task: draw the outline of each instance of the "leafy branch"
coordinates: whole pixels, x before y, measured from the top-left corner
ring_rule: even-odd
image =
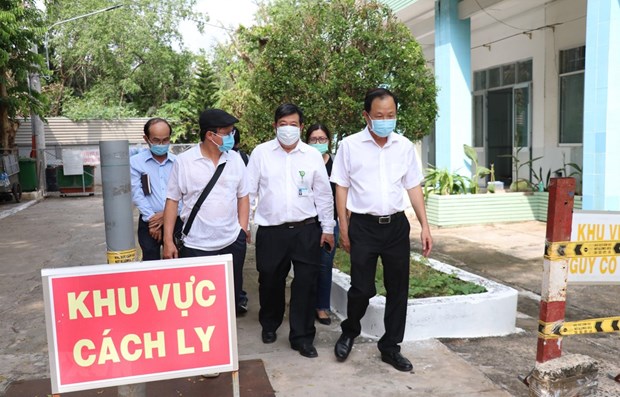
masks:
[[[471,168],[472,172],[471,181],[471,190],[470,188],[472,194],[477,194],[479,191],[478,181],[482,178],[491,173],[491,169],[478,165],[478,157],[476,152],[474,148],[468,145],[464,144],[464,151],[466,156],[470,159],[472,163]]]
[[[465,194],[468,192],[468,188],[472,183],[472,179],[457,173],[452,173],[445,169],[439,169],[431,165],[427,170],[424,185],[424,193],[425,199],[430,194],[448,195],[461,194]]]

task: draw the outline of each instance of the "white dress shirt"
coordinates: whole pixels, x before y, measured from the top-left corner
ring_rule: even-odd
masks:
[[[248,195],[248,188],[245,165],[239,154],[231,150],[221,155],[218,164],[226,162],[224,169],[216,183],[197,213],[189,233],[184,240],[184,244],[188,247],[206,251],[215,251],[226,247],[233,243],[237,238],[241,229],[238,218],[238,199]],[[209,181],[215,172],[216,167],[211,160],[203,156],[200,150],[200,143],[187,151],[178,155],[169,178],[167,193],[167,198],[182,203],[183,207],[180,216],[185,224],[193,207]]]
[[[253,222],[260,226],[275,226],[290,222],[298,222],[318,215],[324,233],[333,234],[335,223],[333,212],[333,197],[328,177],[322,156],[319,151],[300,141],[294,149],[287,153],[281,146],[276,139],[258,145],[253,151],[248,166],[248,177],[250,188],[250,200],[258,200]]]
[[[402,211],[406,208],[403,189],[407,190],[417,186],[423,181],[423,175],[413,145],[408,139],[396,133],[391,133],[385,145],[381,147],[376,143],[367,128],[362,131],[344,139],[339,146],[334,162],[331,175],[331,181],[343,187],[348,188],[348,192],[346,208],[354,213],[367,214],[378,216],[390,215]]]

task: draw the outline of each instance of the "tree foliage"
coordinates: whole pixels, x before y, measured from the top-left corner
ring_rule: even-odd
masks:
[[[52,98],[53,115],[64,115],[75,119],[149,116],[164,104],[175,101],[187,95],[195,55],[184,49],[178,25],[183,20],[192,20],[201,29],[207,17],[193,11],[196,0],[137,0],[123,3],[123,7],[67,22],[59,22],[116,5],[114,0],[52,0],[47,2],[47,11],[51,28],[49,43],[51,68],[53,72],[47,91]]]
[[[195,73],[189,82],[189,94],[180,99],[163,105],[158,114],[162,117],[166,118],[170,121],[173,128],[173,140],[178,143],[190,143],[199,141],[198,119],[201,112],[206,108],[215,107],[218,100],[219,86],[212,67],[206,57],[200,57],[197,62]]]
[[[31,111],[39,115],[43,115],[45,111],[45,100],[40,94],[30,89],[30,83],[29,74],[38,72],[44,64],[42,56],[33,51],[40,42],[44,32],[43,15],[35,6],[34,1],[28,0],[5,0],[0,2],[0,148],[10,149],[14,147],[15,134],[17,129],[19,116],[29,115]]]
[[[215,65],[219,75],[226,80],[223,84],[226,88],[222,95],[220,106],[239,117],[243,128],[253,135],[245,134],[244,139],[252,144],[273,138],[273,111],[282,102],[292,102],[301,106],[306,115],[306,125],[318,122],[324,123],[336,133],[339,139],[363,128],[363,99],[368,89],[383,85],[391,89],[399,98],[398,130],[411,139],[416,140],[428,133],[436,115],[436,89],[432,73],[427,67],[420,47],[408,29],[396,19],[388,7],[374,1],[338,0],[276,0],[271,3],[262,4],[257,14],[258,24],[250,28],[241,28],[233,35],[231,45],[221,45],[215,52]]]

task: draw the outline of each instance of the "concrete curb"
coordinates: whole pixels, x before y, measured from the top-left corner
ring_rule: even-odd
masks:
[[[429,258],[430,266],[440,271],[457,275],[460,279],[482,285],[487,289],[487,293],[434,298],[410,299],[408,305],[407,321],[404,341],[410,341],[437,338],[459,338],[501,336],[516,332],[516,324],[518,292],[514,289]],[[371,300],[362,322],[362,336],[377,339],[381,337],[385,330],[383,320],[385,305],[385,296],[375,296]],[[331,297],[332,310],[341,320],[346,317],[347,292],[350,286],[350,277],[334,268]]]
[[[43,200],[43,197],[35,195],[34,198],[30,199],[32,201],[27,201],[21,204],[15,206],[9,209],[0,211],[0,219],[2,219],[12,215],[29,207],[37,203],[42,200]]]

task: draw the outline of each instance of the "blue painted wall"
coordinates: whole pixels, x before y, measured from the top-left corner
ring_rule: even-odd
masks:
[[[586,60],[584,104],[583,167],[583,209],[593,210],[620,211],[620,156],[618,152],[620,148],[620,0],[587,0]]]
[[[472,133],[471,64],[471,52],[470,19],[460,20],[458,16],[458,0],[438,0],[435,4],[435,66],[436,80],[439,91],[437,98],[439,113],[436,123],[436,166],[451,171],[457,171],[463,175],[470,175],[463,149],[463,144],[471,145]]]

